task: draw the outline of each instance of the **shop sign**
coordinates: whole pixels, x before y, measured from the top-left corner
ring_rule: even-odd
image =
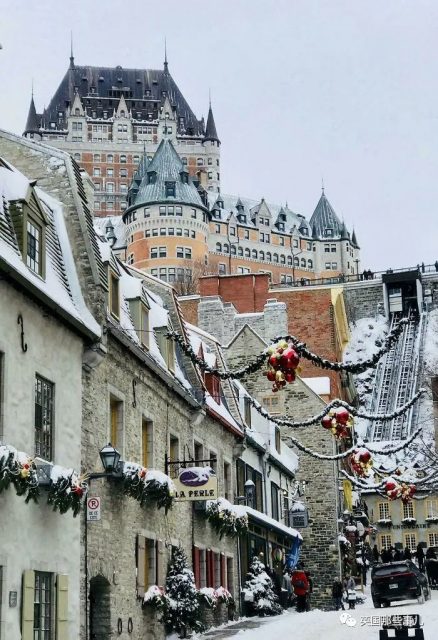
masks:
[[[180,471],[178,478],[173,480],[175,486],[174,497],[176,501],[195,501],[214,500],[218,498],[217,477],[211,471],[211,467],[190,467]]]

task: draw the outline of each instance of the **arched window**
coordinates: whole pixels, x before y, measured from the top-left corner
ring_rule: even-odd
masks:
[[[113,154],[107,154],[107,163],[112,163],[114,162],[114,158]]]
[[[271,262],[272,258],[271,252],[266,252],[266,261]]]
[[[273,261],[274,263],[278,263],[279,261],[279,259],[278,254],[274,253],[273,256]]]
[[[259,259],[264,261],[265,259],[265,255],[264,251],[260,251],[259,254]]]
[[[309,269],[313,269],[313,261],[309,259],[307,262],[307,265]]]
[[[290,256],[287,257],[287,262],[288,266],[292,266],[292,257]]]
[[[96,162],[100,162],[101,160],[101,155],[99,154],[94,154],[93,157],[93,161]]]
[[[203,158],[197,158],[197,166],[203,166],[204,164],[204,162]]]
[[[294,259],[294,266],[299,266],[299,260],[296,256]]]
[[[242,258],[243,254],[243,249],[240,245],[238,248],[238,256],[241,256]]]
[[[286,263],[286,259],[284,255],[280,255],[280,264],[284,265]]]
[[[253,249],[251,252],[251,256],[253,259],[257,259],[257,250]]]
[[[222,247],[221,243],[216,243],[216,252],[222,252]]]
[[[120,163],[126,163],[127,161],[127,159],[126,155],[120,155]]]
[[[231,246],[231,255],[236,255],[236,247],[233,243]]]
[[[229,245],[226,243],[224,243],[223,248],[223,252],[225,253],[229,253]]]
[[[246,258],[247,256],[249,259],[250,255],[250,250],[249,248],[245,248],[244,253]]]
[[[303,257],[301,260],[301,267],[305,268],[306,266],[306,261]]]

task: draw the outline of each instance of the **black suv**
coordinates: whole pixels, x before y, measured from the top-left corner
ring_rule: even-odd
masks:
[[[371,586],[371,592],[374,606],[377,608],[381,606],[390,606],[391,602],[400,600],[417,599],[419,603],[424,603],[424,601],[430,599],[431,595],[426,576],[420,572],[417,566],[410,560],[401,561],[376,565],[372,570],[371,577],[372,581]]]

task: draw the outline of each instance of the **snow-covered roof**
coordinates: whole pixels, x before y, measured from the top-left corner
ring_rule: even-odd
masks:
[[[266,526],[281,532],[285,534],[290,536],[297,537],[301,540],[303,539],[301,534],[295,529],[284,524],[257,510],[250,507],[246,506],[245,509],[249,517],[251,517],[261,522]]]
[[[281,453],[277,451],[275,445],[275,436],[276,424],[259,414],[254,407],[251,406],[251,425],[247,425],[246,434],[260,446],[264,448],[271,458],[279,462],[293,474],[295,473],[299,465],[299,461],[298,457],[292,449],[288,447],[284,441],[281,442]],[[246,390],[242,383],[236,380],[234,384],[239,396],[239,403],[241,414],[245,416],[245,397],[250,397],[250,395]]]
[[[315,393],[319,395],[330,395],[330,378],[327,376],[321,376],[319,377],[305,378],[301,378],[302,381]]]
[[[20,172],[3,159],[0,163],[0,259],[13,278],[26,283],[32,289],[37,291],[42,300],[52,301],[61,312],[66,319],[74,322],[75,326],[82,330],[92,339],[98,339],[102,331],[86,306],[79,283],[67,230],[65,225],[63,204],[32,183]],[[10,214],[11,202],[27,202],[33,195],[39,204],[47,222],[45,229],[45,272],[43,278],[27,266],[20,249],[15,228]]]

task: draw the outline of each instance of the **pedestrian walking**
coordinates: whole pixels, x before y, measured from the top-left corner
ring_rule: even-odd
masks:
[[[296,596],[297,604],[296,612],[302,612],[306,611],[306,599],[309,589],[309,583],[302,564],[299,564],[292,574],[291,579],[292,585]]]
[[[373,547],[372,552],[372,557],[374,564],[378,564],[380,559],[380,555],[376,543]]]
[[[345,610],[343,602],[343,595],[344,591],[343,586],[341,579],[337,577],[334,581],[332,587],[332,595],[336,611],[340,609]]]
[[[311,597],[313,590],[313,580],[309,571],[306,570],[305,572],[309,585],[308,592],[306,595],[306,611],[310,611],[311,607]]]
[[[419,569],[422,572],[424,572],[424,564],[425,556],[423,548],[423,547],[420,542],[417,546],[416,553],[417,560]]]
[[[403,553],[403,559],[410,560],[412,559],[412,554],[408,546],[406,546]]]
[[[287,593],[286,598],[287,606],[286,608],[290,606],[292,602],[293,591],[290,574],[288,570],[286,568],[283,573],[282,584],[282,591]]]
[[[355,609],[356,600],[357,596],[356,595],[356,584],[353,576],[346,576],[346,586],[347,598],[349,609]]]

